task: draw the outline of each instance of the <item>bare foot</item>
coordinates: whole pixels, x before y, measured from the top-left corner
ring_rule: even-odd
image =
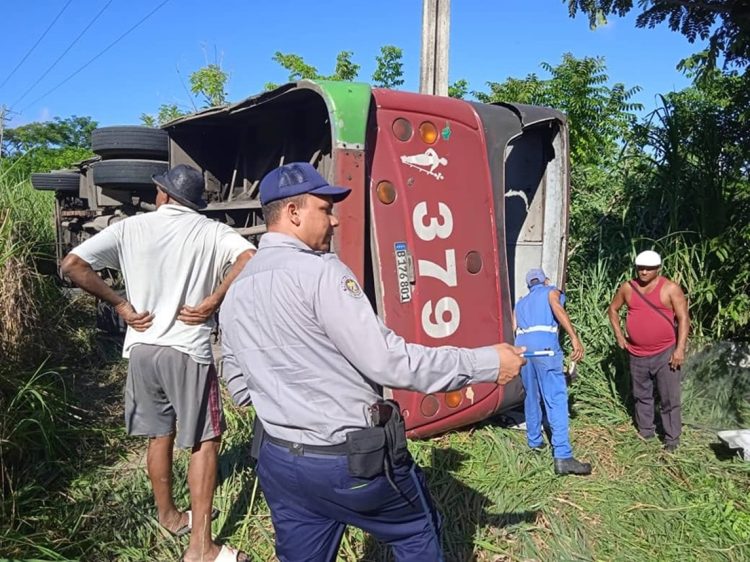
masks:
[[[175,535],[181,536],[189,532],[189,518],[186,512],[175,511],[171,513],[159,517],[159,524],[172,534]]]

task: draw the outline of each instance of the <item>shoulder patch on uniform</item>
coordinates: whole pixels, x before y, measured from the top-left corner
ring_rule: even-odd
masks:
[[[341,290],[350,296],[354,298],[360,298],[363,296],[363,292],[358,282],[350,275],[346,275],[341,279],[340,284]]]

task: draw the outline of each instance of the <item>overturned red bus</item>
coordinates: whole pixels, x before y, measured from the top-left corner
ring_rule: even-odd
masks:
[[[209,206],[202,212],[235,227],[244,235],[257,238],[265,229],[258,199],[258,182],[271,168],[290,161],[309,161],[332,183],[352,188],[352,195],[336,207],[342,223],[333,241],[334,250],[357,275],[372,304],[385,323],[409,341],[430,345],[476,346],[511,340],[511,306],[525,289],[523,275],[528,268],[541,266],[560,287],[564,280],[569,195],[567,126],[565,116],[552,109],[514,104],[484,104],[449,98],[371,88],[367,84],[302,80],[225,107],[214,108],[173,121],[163,127],[168,136],[169,164],[189,163],[205,173]],[[479,384],[451,393],[428,395],[402,390],[383,389],[401,404],[410,437],[425,437],[478,421],[522,402],[524,392],[518,379],[507,385]],[[88,206],[102,216],[131,215],[134,188],[114,181],[97,182],[88,175],[82,177],[79,195],[89,197]],[[153,197],[144,185],[138,192],[140,209]],[[116,212],[97,201],[106,201]]]

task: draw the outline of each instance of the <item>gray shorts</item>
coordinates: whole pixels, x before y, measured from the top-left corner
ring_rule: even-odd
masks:
[[[221,435],[225,426],[216,370],[213,364],[199,364],[188,355],[169,347],[141,344],[131,349],[125,393],[125,423],[128,434],[135,436],[162,437],[173,434],[177,428],[176,445],[181,448],[192,448],[200,443]]]

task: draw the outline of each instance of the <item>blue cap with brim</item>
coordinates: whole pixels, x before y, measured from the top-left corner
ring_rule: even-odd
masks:
[[[261,204],[265,205],[274,201],[303,194],[312,194],[320,196],[331,196],[334,202],[338,202],[346,198],[352,189],[330,185],[315,169],[312,165],[306,162],[293,162],[279,167],[268,173],[262,180],[260,186],[260,196]]]
[[[536,280],[537,281],[542,283],[548,278],[542,268],[532,268],[527,272],[526,277],[526,282],[527,286],[531,286],[532,282]]]

